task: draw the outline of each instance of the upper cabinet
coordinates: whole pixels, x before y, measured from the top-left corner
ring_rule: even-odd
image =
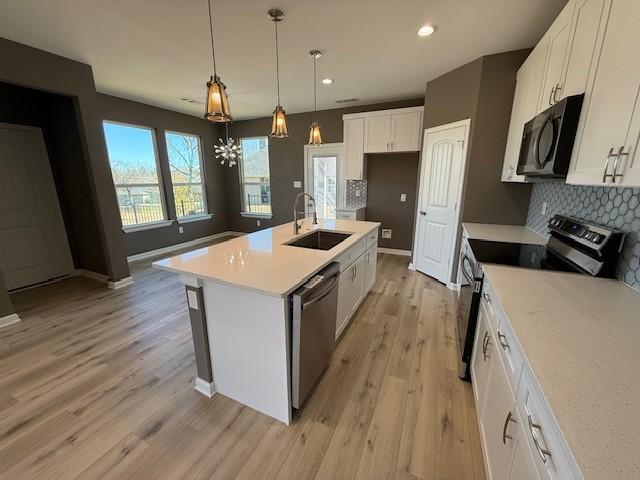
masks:
[[[344,140],[346,155],[346,166],[345,170],[347,179],[364,179],[364,154],[373,153],[406,152],[419,151],[420,146],[423,112],[423,107],[408,107],[404,108],[343,115],[344,129]]]
[[[604,1],[607,21],[605,27],[601,29],[604,33],[599,54],[594,61],[583,108],[583,117],[579,129],[567,182],[579,184],[618,184],[632,186],[640,186],[640,159],[637,152],[640,123],[638,97],[640,90],[640,64],[637,60],[637,49],[640,44],[640,2],[628,0]]]
[[[567,180],[570,184],[640,186],[640,155],[637,151],[640,134],[640,62],[635,61],[637,47],[640,43],[640,2],[628,0],[570,0],[518,72],[516,89],[505,153],[502,181],[526,181],[516,171],[524,124],[534,116],[565,97],[585,93],[584,100]]]

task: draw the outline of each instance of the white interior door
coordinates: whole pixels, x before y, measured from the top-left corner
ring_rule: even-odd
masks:
[[[0,266],[7,288],[11,290],[39,283],[51,279],[71,274],[74,269],[66,233],[45,145],[41,130],[37,128],[0,124]]]
[[[340,196],[343,192],[342,184],[344,176],[344,168],[342,160],[344,151],[342,144],[334,144],[315,147],[307,146],[305,152],[305,191],[313,196],[316,201],[317,213],[318,218],[331,219],[336,219],[336,209],[341,202]]]
[[[451,268],[459,221],[458,207],[460,200],[464,161],[470,120],[437,127],[426,130],[423,146],[422,164],[416,230],[415,249],[415,265],[416,269],[446,284],[451,280]]]

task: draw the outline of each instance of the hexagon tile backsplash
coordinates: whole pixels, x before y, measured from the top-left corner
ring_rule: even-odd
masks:
[[[617,273],[618,278],[635,289],[640,290],[640,188],[603,187],[581,186],[551,183],[542,183],[534,185],[527,218],[527,226],[539,233],[548,236],[547,223],[550,217],[558,213],[583,219],[611,227],[617,228],[627,233],[622,255],[618,264]],[[546,214],[542,214],[543,202],[547,202]]]

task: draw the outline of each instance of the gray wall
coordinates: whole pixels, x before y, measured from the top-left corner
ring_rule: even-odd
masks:
[[[245,218],[238,214],[241,210],[240,191],[237,168],[226,168],[227,201],[229,206],[229,229],[236,231],[247,232],[292,221],[292,207],[296,194],[303,190],[293,188],[293,180],[303,181],[304,171],[304,147],[308,139],[308,129],[314,118],[313,112],[288,115],[287,118],[289,131],[292,137],[285,139],[270,139],[269,150],[273,217],[269,219],[261,219],[261,226],[257,227],[255,218]],[[315,117],[322,127],[322,135],[324,143],[337,143],[343,140],[342,114],[422,105],[422,98],[404,101],[351,107],[318,112]],[[271,127],[271,117],[236,122],[230,126],[230,135],[235,138],[269,135]],[[378,219],[367,216],[372,220]]]
[[[168,219],[176,218],[165,138],[165,130],[193,134],[200,137],[204,156],[205,178],[208,208],[210,213],[214,215],[212,219],[186,223],[180,225],[176,222],[169,226],[124,234],[127,256],[188,241],[227,230],[227,205],[224,167],[214,160],[213,147],[218,137],[215,125],[203,119],[111,96],[98,94],[98,107],[102,119],[154,128],[167,206]],[[180,234],[178,230],[179,225],[183,227],[184,232]]]
[[[617,277],[635,289],[640,290],[640,188],[597,187],[570,185],[555,183],[542,183],[534,185],[527,217],[527,226],[548,237],[547,224],[549,219],[556,213],[572,216],[619,229],[627,233],[623,250],[617,268]],[[542,215],[543,202],[547,202],[547,213]]]
[[[75,267],[97,272],[106,272],[106,264],[99,231],[98,219],[90,188],[90,180],[86,165],[73,102],[72,98],[6,84],[0,82],[0,122],[38,127],[42,129],[54,178]]]
[[[410,250],[412,245],[417,189],[416,179],[418,175],[419,153],[371,154],[367,155],[367,219],[382,222],[382,228],[392,228],[392,239],[385,239],[379,236],[379,247]],[[400,202],[401,193],[407,194],[406,202]]]
[[[72,97],[78,123],[80,137],[86,168],[89,174],[91,198],[95,205],[99,228],[99,237],[104,258],[105,272],[111,280],[118,280],[128,276],[129,272],[122,235],[118,234],[121,224],[116,197],[111,178],[97,102],[97,97],[91,67],[65,58],[0,38],[0,81]]]

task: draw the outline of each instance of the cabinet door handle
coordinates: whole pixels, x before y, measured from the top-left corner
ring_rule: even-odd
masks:
[[[504,351],[505,350],[511,348],[506,340],[506,336],[499,330],[498,331],[498,336],[499,342]]]
[[[542,447],[542,445],[534,430],[542,431],[542,427],[538,424],[534,423],[531,415],[529,413],[528,418],[528,424],[529,428],[534,444],[539,455],[544,464],[548,463],[547,457],[551,457],[551,452],[548,450]]]
[[[482,293],[482,298],[488,303],[490,304],[491,303],[491,299],[489,295],[485,292]]]
[[[562,85],[559,83],[557,83],[555,87],[555,89],[553,93],[553,98],[552,100],[554,104],[558,101],[556,97],[561,90],[562,89]]]
[[[614,149],[615,148],[611,147],[605,161],[604,171],[602,179],[602,183],[606,183],[606,179],[608,178],[612,178],[613,180],[613,174],[607,174],[608,170],[609,162],[611,157],[616,156],[616,154],[614,154]]]
[[[555,86],[551,89],[548,101],[549,106],[552,106],[553,104],[553,99],[555,95],[556,88]]]
[[[490,338],[489,336],[489,332],[485,330],[485,334],[483,340],[483,345],[482,349],[484,361],[486,361],[488,358],[487,354],[487,350]]]
[[[393,142],[390,142],[391,149],[393,152],[394,144]]]
[[[387,151],[389,151],[390,147],[390,146],[389,142],[386,143]]]
[[[506,444],[506,439],[513,439],[513,437],[507,434],[507,429],[510,422],[516,423],[516,420],[512,418],[512,413],[513,412],[509,411],[505,420],[503,427],[502,438],[503,444]]]
[[[624,152],[624,146],[621,146],[615,156],[614,164],[613,168],[613,172],[611,176],[612,178],[612,182],[616,184],[616,177],[623,177],[625,173],[621,173],[619,174],[617,173],[619,161],[621,157],[628,156],[630,151],[630,149],[628,152]]]

